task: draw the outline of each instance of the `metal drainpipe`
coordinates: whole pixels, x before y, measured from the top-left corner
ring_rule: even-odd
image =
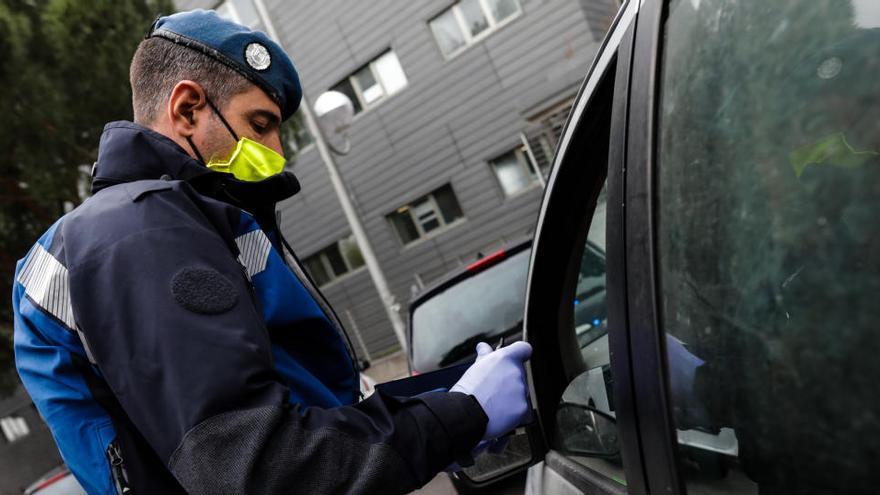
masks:
[[[372,358],[370,353],[363,339],[363,337],[357,324],[350,310],[347,309],[344,311],[349,321],[350,328],[353,332],[362,350],[363,355],[368,362],[372,362]]]

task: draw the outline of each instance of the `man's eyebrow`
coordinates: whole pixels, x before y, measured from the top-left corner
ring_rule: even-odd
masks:
[[[276,126],[280,125],[281,121],[280,117],[276,113],[269,110],[261,109],[256,109],[250,111],[246,113],[246,117],[250,119],[256,117],[260,117],[264,118],[268,121],[271,126]]]

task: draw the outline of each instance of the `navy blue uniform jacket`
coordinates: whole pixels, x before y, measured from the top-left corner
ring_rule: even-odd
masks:
[[[92,197],[52,226],[17,265],[14,293],[16,366],[28,392],[49,426],[68,466],[91,494],[115,493],[128,487],[135,493],[392,493],[412,490],[477,445],[488,419],[474,397],[456,393],[428,393],[415,398],[395,398],[379,392],[358,403],[358,376],[349,359],[338,321],[293,256],[286,256],[274,216],[275,203],[292,195],[300,186],[289,172],[259,183],[243,183],[209,170],[165,136],[126,121],[107,124],[101,139]]]

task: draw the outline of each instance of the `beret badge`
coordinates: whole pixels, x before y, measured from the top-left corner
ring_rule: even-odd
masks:
[[[267,48],[263,45],[254,41],[253,43],[248,44],[245,50],[245,59],[248,65],[254,69],[260,71],[268,69],[271,63],[271,57]]]

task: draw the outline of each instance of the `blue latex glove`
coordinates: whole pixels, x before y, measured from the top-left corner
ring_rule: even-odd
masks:
[[[530,411],[524,366],[524,362],[529,358],[532,352],[531,346],[525,342],[516,342],[506,347],[493,351],[488,344],[481,342],[476,346],[477,356],[476,362],[466,370],[459,381],[451,388],[449,392],[460,392],[474,396],[489,419],[483,439],[488,440],[496,438],[514,429],[530,419]]]

